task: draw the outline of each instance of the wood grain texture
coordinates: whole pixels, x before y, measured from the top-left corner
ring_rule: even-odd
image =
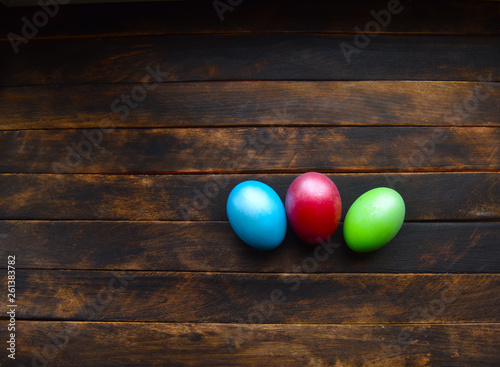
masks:
[[[16,255],[16,361],[0,357],[1,366],[247,366],[499,366],[500,324],[500,159],[498,154],[500,143],[500,1],[402,1],[403,9],[379,32],[359,33],[372,19],[370,12],[387,9],[387,1],[344,2],[285,0],[242,1],[220,21],[211,0],[61,7],[17,53],[8,39],[11,31],[20,34],[24,15],[30,20],[39,7],[0,10],[0,258]],[[343,215],[358,196],[374,187],[389,186],[399,190],[407,205],[406,222],[391,244],[371,254],[354,254],[343,242],[342,225],[328,244],[314,248],[301,243],[289,228],[283,246],[266,253],[249,248],[238,239],[227,221],[225,206],[229,191],[241,181],[253,179],[268,183],[283,199],[290,184],[299,173],[314,170],[327,173],[342,193]],[[0,313],[0,340],[7,341],[8,313]],[[360,47],[348,56],[345,46]]]
[[[417,366],[471,366],[497,367],[499,360],[497,347],[500,340],[500,330],[498,324],[406,325],[267,325],[229,324],[104,323],[96,322],[79,323],[67,322],[19,322],[18,327],[18,351],[15,367],[20,363],[30,366],[43,363],[44,359],[52,366],[66,367],[68,362],[78,356],[78,367],[177,366],[308,366],[312,367],[333,366],[344,367],[359,366],[398,367],[406,365]],[[2,340],[7,340],[4,323],[0,322]]]
[[[51,175],[1,174],[0,179],[0,219],[46,219],[50,220],[67,219],[156,220],[183,220],[226,221],[226,200],[232,188],[242,181],[257,180],[269,185],[284,199],[289,186],[299,174],[180,175]],[[363,193],[373,188],[392,185],[404,198],[406,205],[406,221],[438,220],[443,221],[472,220],[500,220],[500,205],[498,201],[500,186],[498,172],[482,173],[457,173],[359,174],[329,174],[342,195],[344,217],[351,203]]]
[[[223,14],[223,21],[219,18],[212,1],[182,1],[155,3],[126,4],[73,5],[60,8],[58,14],[51,19],[46,26],[40,29],[36,37],[68,37],[155,34],[185,34],[239,32],[352,32],[356,26],[364,30],[365,24],[372,19],[370,11],[379,12],[387,8],[387,1],[359,1],[347,4],[339,1],[318,1],[306,3],[296,0],[276,1],[270,2],[263,0],[244,2]],[[409,2],[402,0],[402,12],[392,16],[389,24],[380,31],[384,33],[403,33],[472,34],[476,35],[499,34],[500,8],[498,3],[491,1],[443,1],[438,3],[430,1]],[[30,19],[40,8],[5,8],[0,16],[0,35],[3,40],[7,39],[8,32],[21,33],[23,15]]]
[[[484,127],[287,127],[273,126],[265,128],[245,127],[146,129],[39,130],[6,131],[0,132],[0,172],[13,173],[193,173],[291,171],[305,171],[348,172],[456,170],[498,170],[500,166],[500,129]]]
[[[494,82],[500,81],[497,67],[500,63],[500,39],[496,37],[435,36],[415,35],[381,35],[371,39],[366,36],[370,43],[347,59],[340,46],[344,43],[354,46],[354,35],[300,34],[262,34],[252,35],[229,35],[156,36],[83,38],[75,42],[71,39],[31,40],[28,46],[16,55],[8,41],[0,42],[0,57],[2,64],[0,75],[0,86],[22,86],[46,84],[86,84],[190,81],[229,80],[431,80],[476,81],[487,78]],[[157,72],[148,72],[148,66]]]
[[[500,322],[500,274],[437,275],[433,274],[408,275],[396,274],[264,274],[252,273],[144,272],[33,270],[16,270],[16,289],[19,298],[23,300],[17,312],[17,319],[103,321],[225,322],[276,323],[401,323]]]
[[[0,241],[0,258],[5,258],[9,255],[18,254],[16,269],[38,268],[59,269],[97,269],[254,272],[298,272],[363,273],[382,272],[397,273],[408,272],[473,273],[500,272],[500,258],[498,251],[500,232],[500,223],[405,223],[398,234],[389,245],[371,254],[358,254],[350,251],[344,243],[341,224],[332,238],[322,247],[318,248],[304,244],[290,230],[279,248],[271,252],[259,251],[251,248],[238,239],[227,222],[87,222],[71,221],[67,222],[37,221],[0,221],[0,233],[4,234]]]
[[[98,128],[103,125],[103,119],[108,119],[114,128],[261,125],[358,125],[362,126],[381,125],[407,126],[416,125],[441,126],[500,126],[500,83],[458,82],[370,81],[344,82],[285,82],[259,82],[171,83],[157,85],[135,108],[130,108],[122,98],[142,88],[141,84],[129,85],[102,85],[11,87],[0,89],[0,130],[79,128]]]

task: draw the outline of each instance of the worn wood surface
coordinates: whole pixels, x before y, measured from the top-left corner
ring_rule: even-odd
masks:
[[[369,44],[347,58],[341,48],[343,42],[354,46],[354,35],[302,34],[240,34],[176,36],[153,36],[86,38],[75,40],[68,39],[31,40],[17,55],[7,41],[0,42],[0,57],[2,64],[0,75],[0,86],[22,86],[48,84],[83,84],[194,81],[246,80],[389,80],[472,81],[487,80],[499,82],[500,75],[497,70],[500,63],[500,38],[492,37],[409,35],[380,35],[372,39],[367,37]]]
[[[66,175],[0,174],[0,219],[87,220],[99,219],[116,220],[168,220],[227,221],[226,200],[232,188],[242,181],[257,180],[270,185],[284,201],[288,187],[299,174],[244,174],[222,175]],[[500,220],[500,205],[497,199],[500,195],[499,172],[479,172],[474,173],[379,173],[375,174],[365,173],[348,174],[342,173],[328,175],[337,185],[343,201],[343,217],[356,198],[370,189],[382,186],[393,186],[406,199],[406,221],[459,221]]]
[[[500,111],[498,103],[500,96],[500,84],[485,82],[454,82],[370,81],[345,82],[341,81],[265,82],[252,82],[184,83],[169,83],[156,85],[142,102],[138,100],[135,108],[129,107],[122,97],[142,88],[142,84],[16,87],[0,88],[0,98],[5,102],[0,105],[0,128],[4,130],[72,128],[98,128],[109,123],[115,128],[148,127],[174,127],[264,125],[290,126],[321,125],[341,126],[345,125],[368,126],[500,126]]]
[[[9,31],[21,34],[24,15],[29,21],[41,7],[0,9],[0,258],[16,255],[16,361],[5,358],[7,351],[0,352],[0,366],[331,366],[500,366],[500,224],[500,159],[498,155],[500,116],[500,2],[490,1],[401,1],[402,10],[382,30],[369,29],[362,47],[360,31],[373,19],[370,11],[385,11],[388,1],[335,2],[325,1],[244,1],[219,19],[211,0],[131,4],[65,6],[15,52],[9,40]],[[268,253],[245,246],[230,228],[224,207],[230,190],[241,181],[255,179],[271,185],[283,200],[290,184],[302,171],[323,171],[337,184],[343,200],[343,218],[352,202],[365,191],[380,186],[394,187],[405,200],[407,212],[403,228],[391,243],[374,253],[361,255],[349,251],[342,238],[342,225],[323,247],[306,246],[289,230],[282,246]],[[8,314],[0,313],[0,340],[6,345]],[[348,59],[342,50],[347,44],[361,48]]]
[[[109,5],[82,5],[62,7],[46,26],[39,30],[38,38],[55,37],[110,36],[118,35],[223,33],[230,32],[302,32],[353,33],[356,26],[364,30],[367,22],[373,19],[370,12],[379,12],[387,9],[388,1],[359,1],[348,3],[341,1],[318,1],[305,3],[299,0],[283,0],[270,2],[265,0],[244,1],[230,10],[225,11],[221,22],[212,1],[173,1],[166,4],[159,2],[153,3]],[[417,2],[401,1],[402,11],[392,16],[390,22],[379,31],[385,33],[493,35],[500,33],[500,5],[494,1],[434,1],[422,0]],[[7,32],[20,32],[22,25],[21,18],[25,16],[31,18],[38,8],[10,8],[0,13],[0,27],[2,39],[6,39]],[[376,28],[368,28],[369,32],[378,32]],[[92,28],[88,24],[88,19],[92,19]]]
[[[258,365],[281,366],[389,366],[398,367],[404,365],[435,366],[459,364],[497,367],[498,351],[490,342],[499,336],[498,324],[402,325],[285,325],[211,324],[145,323],[93,322],[85,323],[63,322],[20,322],[19,327],[21,356],[19,362],[29,365],[34,360],[40,364],[44,358],[53,366],[63,367],[76,355],[80,356],[78,363],[83,367],[100,366],[104,367],[145,365],[152,366],[254,366]],[[193,350],[199,350],[204,358],[193,358]],[[49,346],[60,346],[53,350]]]
[[[111,321],[216,322],[237,322],[242,319],[250,323],[400,323],[500,322],[500,310],[498,306],[498,295],[500,291],[500,274],[441,275],[435,274],[262,274],[256,273],[107,271],[17,270],[18,280],[16,286],[23,295],[23,301],[18,311],[18,319],[94,320]],[[315,262],[311,260],[299,265],[305,272]],[[325,257],[326,250],[319,255]]]
[[[18,362],[28,365],[34,362],[42,365],[44,359],[52,366],[64,367],[78,355],[78,366],[84,367],[145,366],[260,366],[386,366],[398,367],[406,365],[431,366],[455,365],[497,367],[498,350],[490,341],[497,339],[500,332],[498,324],[398,325],[287,325],[210,324],[91,322],[86,323],[64,322],[19,322],[20,347],[21,354]],[[203,358],[195,358],[192,351],[198,351],[203,354]],[[4,339],[5,323],[1,324],[0,336]]]
[[[500,236],[500,226],[496,223],[434,223],[428,222],[406,223],[391,244],[371,254],[355,254],[344,245],[342,234],[342,224],[323,250],[303,245],[290,229],[281,247],[271,252],[257,251],[243,244],[233,232],[228,222],[172,222],[84,221],[0,221],[0,231],[4,236],[0,250],[0,258],[5,258],[12,253],[21,253],[16,266],[23,269],[101,269],[195,271],[264,272],[303,272],[304,260],[308,272],[349,273],[371,273],[375,272],[392,273],[418,273],[422,272],[457,273],[498,272],[500,268],[500,258],[498,254],[498,240]],[[314,266],[309,264],[309,257],[317,259]]]
[[[263,128],[250,127],[224,128],[129,129],[47,130],[4,131],[0,133],[0,155],[4,158],[0,164],[0,172],[53,173],[111,173],[152,172],[157,173],[222,172],[305,171],[309,170],[337,172],[404,171],[465,170],[498,170],[500,166],[500,130],[492,127],[431,128],[427,127],[314,127],[273,127]]]

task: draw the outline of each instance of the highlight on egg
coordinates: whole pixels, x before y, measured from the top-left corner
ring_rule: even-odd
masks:
[[[262,182],[250,180],[240,183],[233,188],[228,198],[226,207],[228,219],[232,228],[239,238],[249,245],[255,248],[265,250],[270,250],[279,246],[285,237],[287,224],[285,209],[282,200],[272,188]]]
[[[371,190],[360,196],[352,205],[349,209],[345,218],[343,228],[345,241],[349,248],[357,252],[368,252],[376,250],[385,245],[394,238],[401,228],[405,217],[405,204],[403,199],[399,193],[392,189],[385,187],[380,187]]]
[[[330,178],[323,174],[315,172],[307,172],[297,177],[290,186],[287,192],[285,202],[286,213],[291,226],[297,236],[307,243],[314,245],[325,242],[336,230],[340,221],[342,209],[341,198],[338,190],[336,186]]]

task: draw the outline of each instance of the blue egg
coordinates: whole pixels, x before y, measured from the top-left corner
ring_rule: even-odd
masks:
[[[237,235],[241,239],[247,244],[255,248],[265,250],[270,250],[279,246],[285,237],[286,229],[286,214],[284,206],[280,198],[272,188],[262,182],[256,181],[246,181],[235,186],[228,197],[227,206],[227,213],[230,224]]]

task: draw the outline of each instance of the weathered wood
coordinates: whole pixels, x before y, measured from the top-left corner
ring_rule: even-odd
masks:
[[[346,272],[350,273],[383,272],[395,273],[444,272],[455,273],[500,272],[500,258],[498,251],[500,228],[499,223],[405,223],[399,234],[385,247],[369,255],[356,254],[348,249],[343,240],[341,224],[329,242],[330,254],[324,250],[302,243],[290,230],[279,248],[271,252],[253,250],[238,239],[227,222],[102,222],[0,221],[0,233],[4,234],[0,241],[0,258],[5,258],[9,255],[17,255],[16,268],[21,269],[37,268],[64,269],[111,269],[136,270],[211,271],[250,272],[304,272],[304,263],[309,272]],[[316,259],[313,266],[307,265],[311,258]]]
[[[30,40],[28,46],[16,55],[8,41],[0,42],[0,58],[2,65],[0,76],[0,86],[20,86],[46,84],[82,84],[156,82],[224,80],[435,80],[474,81],[483,80],[500,81],[497,71],[500,60],[499,38],[495,37],[485,37],[405,35],[380,35],[375,38],[366,37],[371,42],[358,52],[346,57],[344,43],[354,47],[355,35],[299,34],[263,34],[253,35],[232,35],[152,36],[135,37],[83,38],[76,42],[72,39]]]
[[[231,189],[244,180],[258,180],[270,185],[284,201],[288,187],[299,174],[181,175],[52,175],[1,174],[0,179],[0,219],[47,219],[52,220],[67,219],[156,220],[226,220],[226,201]],[[436,220],[443,221],[470,220],[500,220],[500,189],[498,172],[484,173],[457,173],[359,174],[328,174],[337,185],[343,201],[343,216],[356,198],[370,189],[382,186],[393,186],[406,201],[406,221]]]
[[[71,6],[61,7],[59,11],[47,24],[39,30],[37,37],[68,37],[153,34],[180,34],[244,32],[354,32],[356,25],[364,31],[367,22],[373,20],[370,11],[379,12],[387,9],[388,1],[359,1],[348,3],[336,1],[317,1],[305,3],[299,0],[284,0],[278,1],[254,0],[250,2],[244,2],[222,13],[222,21],[214,7],[214,1],[184,1],[131,4],[110,4]],[[411,2],[402,0],[401,3],[403,10],[397,14],[393,14],[387,25],[380,30],[384,33],[423,33],[481,35],[499,33],[500,15],[500,5],[493,1],[425,1]],[[8,32],[21,33],[23,15],[30,20],[40,7],[4,9],[0,17],[0,38],[6,40]],[[367,32],[379,32],[374,26],[367,28]]]
[[[156,272],[73,271],[51,270],[16,270],[16,286],[18,297],[23,300],[18,310],[18,319],[122,321],[213,322],[237,322],[270,323],[396,323],[500,322],[500,274],[437,275],[433,274],[418,275],[384,274],[291,274]],[[311,265],[312,261],[308,261],[306,267]]]
[[[17,328],[16,367],[21,363],[27,366],[42,365],[45,361],[51,366],[66,366],[78,356],[78,367],[183,366],[334,366],[373,366],[398,367],[406,365],[417,366],[471,366],[498,367],[498,346],[500,339],[500,327],[496,324],[406,325],[273,325],[211,324],[132,323],[19,322]],[[0,322],[0,337],[7,341],[5,322]]]
[[[154,90],[148,92],[147,97],[134,108],[129,108],[122,100],[122,95],[130,95],[133,89],[142,88],[140,84],[132,85],[102,85],[11,87],[0,89],[0,130],[69,128],[94,128],[102,126],[102,119],[109,119],[114,128],[258,125],[355,125],[368,126],[372,125],[487,126],[500,126],[500,83],[385,81],[332,82],[285,82],[258,82],[172,83],[158,85]]]
[[[488,127],[280,127],[275,126],[266,128],[244,127],[145,129],[37,130],[8,131],[0,132],[0,172],[13,173],[129,173],[254,172],[271,171],[292,172],[303,171],[350,172],[456,170],[498,170],[500,166],[500,129]]]
[[[23,14],[29,17],[41,8],[19,9],[0,14],[0,258],[16,254],[17,360],[0,357],[0,366],[107,366],[372,366],[500,366],[500,259],[498,252],[500,209],[499,107],[500,3],[491,1],[403,2],[404,12],[394,15],[382,34],[356,35],[372,18],[369,11],[385,9],[387,1],[361,3],[245,0],[219,22],[212,1],[161,4],[62,7],[16,55],[6,32],[21,32]],[[241,243],[228,225],[224,206],[230,189],[243,180],[256,179],[270,184],[283,200],[288,186],[299,173],[311,170],[327,171],[340,190],[344,204],[343,215],[358,195],[377,186],[394,186],[404,197],[407,209],[406,223],[392,243],[372,254],[358,255],[345,248],[341,227],[326,248],[305,246],[290,230],[281,248],[264,254]],[[341,46],[354,45],[364,36],[368,44],[346,58]],[[0,315],[0,340],[7,341],[7,314]],[[119,99],[135,94],[127,110]],[[105,125],[116,130],[87,132]]]

